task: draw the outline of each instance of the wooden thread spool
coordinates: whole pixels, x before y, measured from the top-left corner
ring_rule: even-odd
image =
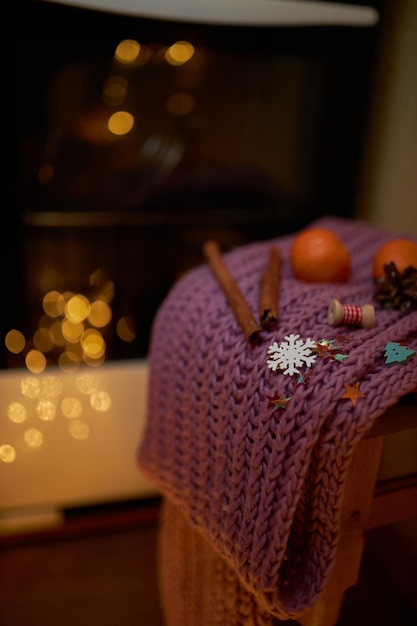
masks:
[[[372,305],[368,304],[362,306],[346,305],[342,305],[338,300],[333,299],[330,303],[327,316],[329,325],[335,326],[342,323],[350,325],[358,325],[367,328],[372,328],[375,324],[375,310]]]

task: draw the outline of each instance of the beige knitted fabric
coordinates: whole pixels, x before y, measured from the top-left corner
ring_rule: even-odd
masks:
[[[162,504],[159,538],[158,566],[162,608],[166,626],[272,626],[275,620],[268,609],[260,605],[253,594],[243,587],[236,573],[213,549],[201,533],[197,532],[183,515],[178,508],[165,499]]]

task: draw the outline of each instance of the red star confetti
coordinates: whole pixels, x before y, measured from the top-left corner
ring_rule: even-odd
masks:
[[[315,343],[315,347],[313,349],[318,355],[318,356],[326,358],[331,356],[332,351],[329,342],[325,340],[322,340]]]
[[[266,397],[269,401],[270,405],[274,407],[274,411],[280,409],[286,409],[287,404],[291,399],[291,397],[285,397],[283,393],[278,396],[278,392],[272,396],[266,395]]]
[[[343,398],[350,399],[354,407],[358,398],[362,398],[365,397],[363,393],[359,391],[359,388],[360,382],[356,382],[353,386],[346,384],[345,383],[346,392],[340,397]]]

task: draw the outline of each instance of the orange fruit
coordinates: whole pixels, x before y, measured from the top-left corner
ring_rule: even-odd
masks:
[[[317,227],[311,227],[299,232],[294,238],[290,252],[290,262],[295,277],[306,282],[326,283],[333,282],[341,283],[346,281],[349,277],[351,265],[350,252],[339,236],[331,230]]]
[[[384,265],[388,265],[390,262],[394,262],[398,271],[401,273],[409,266],[417,267],[417,243],[414,242],[405,238],[395,238],[382,245],[377,251],[374,257],[372,272],[374,278],[385,277]]]

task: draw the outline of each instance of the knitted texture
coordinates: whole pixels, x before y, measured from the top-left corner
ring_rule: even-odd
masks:
[[[294,235],[246,245],[225,254],[224,260],[257,318],[259,284],[271,244],[279,246],[282,262],[279,327],[262,332],[259,344],[249,345],[208,264],[189,272],[173,286],[155,317],[149,354],[150,373],[147,422],[138,452],[139,467],[217,555],[247,593],[253,594],[253,605],[259,613],[286,619],[297,617],[318,599],[333,564],[339,535],[341,501],[346,473],[355,446],[377,417],[406,394],[417,390],[417,358],[387,365],[384,353],[387,342],[405,343],[410,350],[417,350],[417,311],[404,316],[400,311],[376,309],[376,326],[370,329],[345,325],[330,327],[326,312],[332,299],[357,306],[373,302],[372,259],[377,249],[394,235],[364,222],[326,217],[311,225],[332,229],[340,236],[351,252],[352,268],[348,282],[341,284],[308,284],[294,279],[289,262],[289,252]],[[269,345],[282,342],[292,333],[304,340],[335,340],[345,355],[342,361],[317,357],[306,384],[297,384],[296,378],[267,367]],[[355,402],[343,397],[347,386],[359,383],[362,396]],[[278,393],[291,398],[284,409],[276,409],[268,398]],[[199,570],[197,549],[187,554],[188,571]],[[207,597],[210,587],[208,579],[200,590]],[[179,555],[178,568],[184,567],[184,555]]]
[[[158,540],[158,565],[160,597],[165,626],[273,626],[274,620],[271,614],[257,602],[255,595],[243,587],[235,571],[211,546],[204,536],[193,527],[178,508],[167,499],[163,499]]]

